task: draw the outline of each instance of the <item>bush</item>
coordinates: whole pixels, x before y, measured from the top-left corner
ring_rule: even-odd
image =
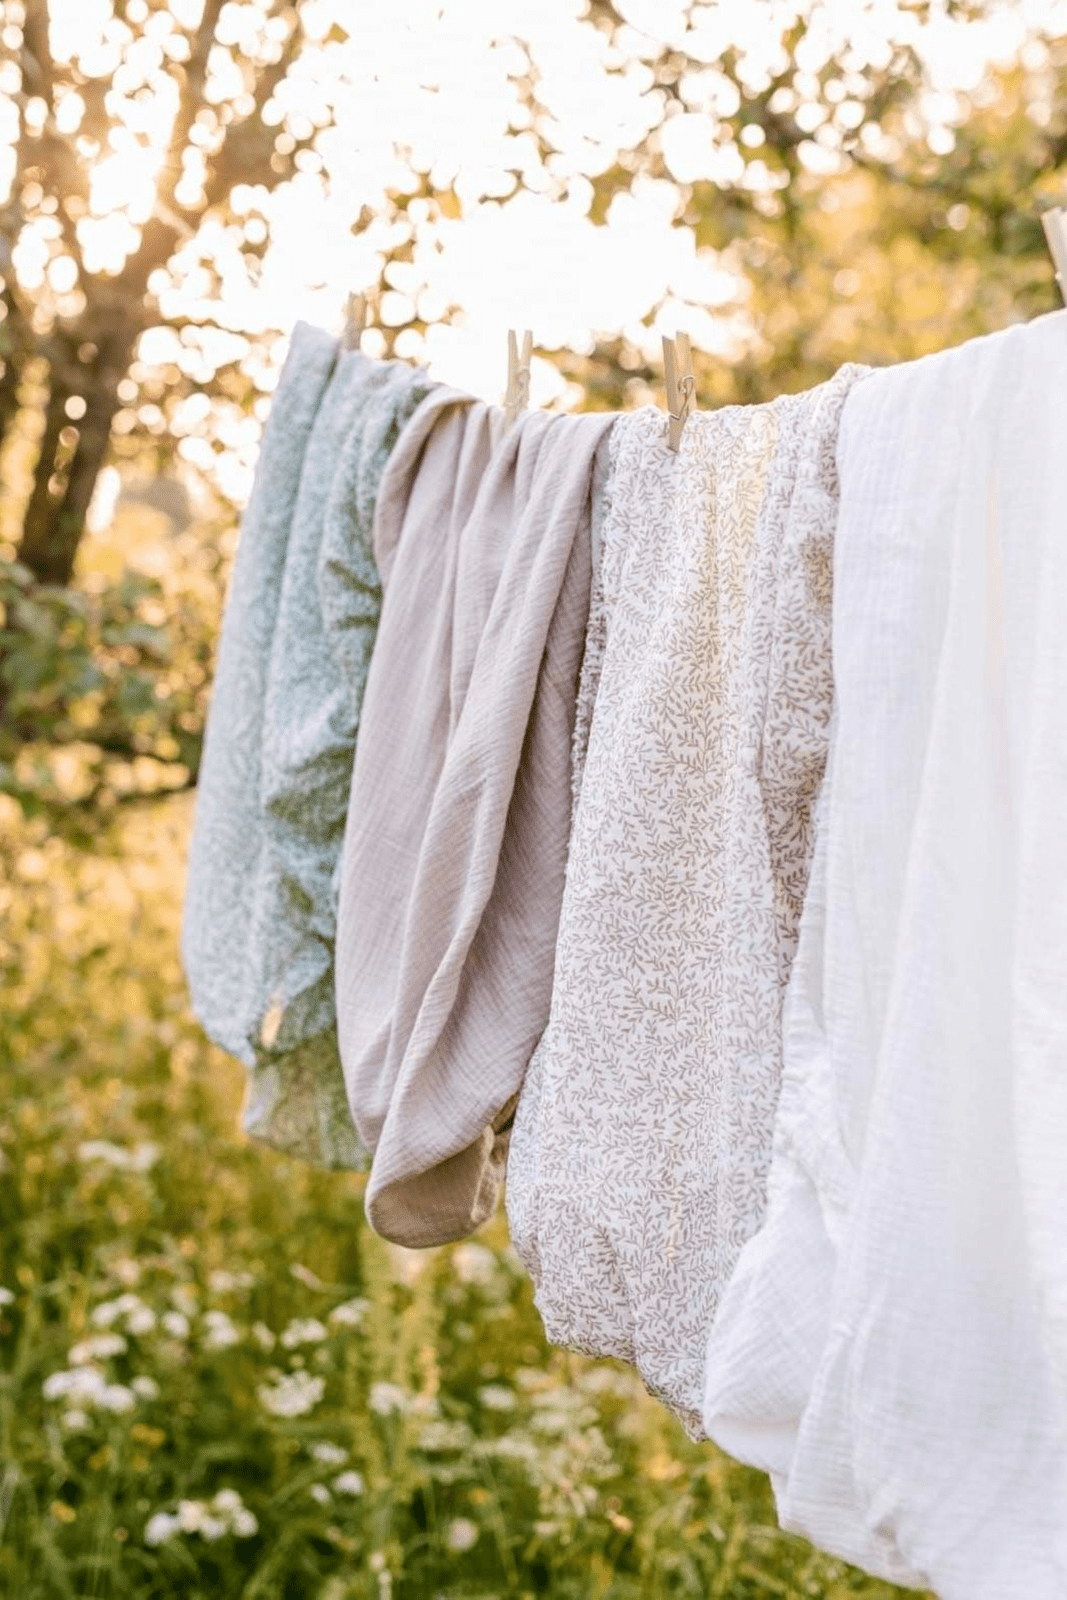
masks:
[[[475,1241],[421,1254],[390,1248],[364,1226],[359,1178],[317,1172],[245,1142],[237,1132],[242,1070],[208,1045],[187,1013],[177,954],[179,878],[191,798],[183,795],[135,809],[86,856],[9,802],[1,815],[0,1051],[6,1095],[0,1118],[0,1526],[0,1592],[24,1599],[338,1600],[494,1596],[730,1596],[886,1597],[895,1592],[778,1533],[766,1481],[685,1437],[627,1369],[549,1350],[501,1218]]]

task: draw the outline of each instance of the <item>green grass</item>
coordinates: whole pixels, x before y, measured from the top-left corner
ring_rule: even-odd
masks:
[[[0,1594],[23,1600],[157,1600],[388,1600],[476,1597],[801,1596],[885,1600],[896,1592],[778,1532],[766,1480],[687,1439],[626,1369],[549,1350],[501,1218],[475,1242],[418,1255],[388,1247],[364,1225],[359,1179],[314,1171],[245,1142],[238,1131],[242,1070],[208,1045],[188,1015],[177,955],[180,868],[190,807],[186,796],[144,810],[91,858],[33,831],[10,809],[0,814],[0,1286]]]

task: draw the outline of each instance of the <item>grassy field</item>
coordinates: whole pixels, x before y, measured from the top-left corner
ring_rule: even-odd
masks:
[[[316,1172],[244,1142],[238,1131],[242,1070],[208,1045],[188,1015],[176,950],[181,866],[191,802],[184,796],[141,809],[90,857],[28,826],[12,809],[0,812],[0,1590],[16,1600],[156,1600],[417,1600],[450,1597],[796,1596],[885,1600],[897,1593],[779,1533],[765,1479],[693,1444],[625,1369],[549,1350],[501,1220],[475,1242],[417,1255],[385,1246],[364,1225],[358,1179]]]

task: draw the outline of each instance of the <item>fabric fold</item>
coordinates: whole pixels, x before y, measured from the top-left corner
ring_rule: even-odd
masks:
[[[520,1096],[511,1142],[507,1198],[513,1241],[535,1281],[537,1302],[552,1342],[630,1361],[694,1436],[700,1435],[705,1345],[720,1292],[761,1219],[780,1075],[780,1013],[810,856],[812,805],[824,765],[831,698],[829,576],[836,511],[835,441],[841,405],[864,369],[847,368],[821,389],[762,406],[696,414],[688,420],[679,454],[668,452],[663,415],[652,408],[620,418],[611,441],[613,473],[602,535],[603,643],[566,874],[550,1021]]]
[[[264,716],[271,648],[305,452],[337,359],[338,342],[324,331],[297,323],[264,429],[256,473],[242,526],[222,622],[200,769],[183,907],[182,956],[194,1012],[211,1038],[250,1067],[256,1058],[244,1025],[245,953],[251,881],[262,843],[259,785]]]
[[[1067,462],[1061,439],[1067,369],[1067,313],[1059,313],[872,376],[847,402],[840,438],[841,505],[834,587],[835,722],[818,857],[787,1004],[786,1062],[765,1225],[743,1254],[708,1343],[705,1421],[711,1436],[742,1459],[772,1470],[782,1525],[877,1575],[955,1600],[1052,1600],[1067,1593],[1067,1348],[1063,1342],[1067,1221],[1067,843],[1067,726],[1064,722]]]
[[[368,1160],[351,1121],[337,1047],[333,963],[340,851],[363,691],[382,597],[371,549],[371,528],[380,478],[403,425],[432,386],[425,372],[400,363],[373,361],[301,326],[294,336],[294,350],[329,348],[330,363],[297,459],[285,372],[268,422],[254,500],[262,483],[269,528],[286,522],[275,538],[270,592],[241,603],[236,579],[223,630],[228,649],[246,659],[255,640],[258,682],[231,680],[222,651],[209,729],[212,754],[200,795],[186,915],[189,948],[200,962],[210,951],[215,970],[200,973],[200,987],[218,996],[213,1035],[250,1067],[242,1125],[256,1139],[325,1166],[363,1168]],[[240,781],[222,792],[217,774],[241,753]],[[258,539],[247,558],[261,567],[268,554]],[[273,464],[274,440],[281,434],[284,474]]]
[[[570,816],[572,735],[590,588],[590,498],[595,454],[614,417],[526,414],[506,433],[499,409],[431,397],[416,414],[382,481],[374,546],[385,595],[353,775],[341,874],[337,990],[341,1051],[353,1116],[374,1157],[366,1198],[367,1214],[378,1233],[411,1247],[467,1235],[491,1214],[499,1191],[513,1101],[547,1015]]]

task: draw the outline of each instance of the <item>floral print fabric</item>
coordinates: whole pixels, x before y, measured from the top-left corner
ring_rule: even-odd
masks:
[[[243,1126],[251,1136],[317,1164],[361,1168],[368,1159],[351,1122],[338,1053],[334,990],[334,952],[339,862],[362,698],[381,608],[381,587],[372,553],[371,531],[379,484],[398,435],[431,385],[425,371],[343,350],[326,334],[299,323],[268,421],[223,626],[190,856],[183,931],[183,953],[195,1007],[206,1031],[250,1068]]]
[[[652,407],[618,419],[611,440],[612,475],[601,536],[602,638],[590,659],[599,676],[570,844],[550,1019],[521,1093],[510,1144],[506,1200],[514,1243],[531,1274],[549,1338],[560,1345],[636,1363],[649,1387],[700,1437],[706,1339],[722,1288],[762,1217],[781,1069],[781,1002],[795,945],[812,846],[811,810],[824,768],[831,706],[830,597],[836,502],[835,442],[842,401],[866,369],[852,366],[814,391],[753,408],[733,407],[689,419],[678,455],[667,450],[664,415]]]

